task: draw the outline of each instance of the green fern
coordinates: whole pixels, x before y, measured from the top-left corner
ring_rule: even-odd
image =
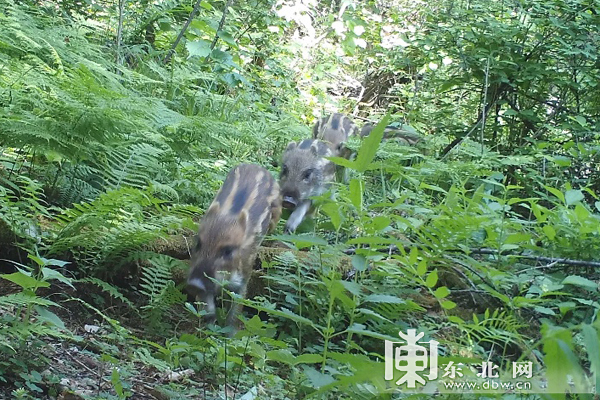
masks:
[[[496,309],[490,314],[488,309],[484,314],[483,319],[479,319],[475,314],[473,317],[473,324],[465,324],[461,325],[461,329],[465,331],[470,338],[476,343],[480,343],[485,342],[497,345],[499,348],[503,348],[508,344],[515,344],[521,346],[523,343],[523,336],[517,331],[527,326],[521,322],[512,314],[507,311],[501,311]]]
[[[87,277],[82,279],[77,280],[77,282],[83,282],[92,284],[98,287],[108,294],[113,298],[121,301],[130,307],[135,310],[136,309],[133,303],[122,294],[119,291],[116,287],[108,283],[97,278],[91,277]]]
[[[104,168],[105,177],[108,188],[117,190],[124,185],[142,189],[148,186],[150,176],[156,176],[159,172],[161,168],[159,161],[163,151],[147,143],[136,143],[129,145],[125,145],[111,151],[106,154],[106,166],[110,168]]]
[[[48,249],[51,254],[71,253],[81,267],[91,273],[107,277],[119,272],[121,267],[127,262],[136,261],[131,259],[130,255],[158,238],[166,236],[168,232],[181,228],[183,220],[175,215],[168,215],[168,209],[161,205],[163,201],[154,197],[150,193],[130,188],[107,192],[91,203],[81,203],[57,216],[56,237]]]
[[[152,356],[152,355],[148,349],[144,347],[140,347],[135,349],[133,353],[133,360],[138,361],[145,365],[149,367],[155,368],[159,371],[163,372],[167,372],[171,370],[170,364],[162,360],[156,358]]]
[[[39,232],[37,216],[41,215],[45,217],[49,215],[44,203],[44,196],[42,192],[41,185],[37,182],[24,176],[20,176],[16,177],[14,182],[5,179],[0,176],[0,243],[14,245],[18,245],[27,249],[32,249],[41,239]]]
[[[184,303],[186,297],[175,287],[175,283],[171,280],[172,272],[175,268],[185,268],[185,264],[181,261],[165,255],[156,255],[147,259],[150,264],[143,267],[140,279],[140,284],[141,292],[147,299],[147,304],[141,307],[148,324],[151,329],[159,329],[165,325],[164,318],[167,311],[172,305]]]
[[[165,288],[171,280],[171,271],[182,264],[181,261],[165,255],[157,255],[151,258],[148,258],[149,266],[145,266],[141,272],[140,281],[141,292],[148,298],[148,304],[156,303],[161,297]]]

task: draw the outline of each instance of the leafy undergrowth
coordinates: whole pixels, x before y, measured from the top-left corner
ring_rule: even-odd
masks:
[[[410,5],[390,1],[390,13],[371,2],[360,7],[313,1],[295,16],[272,15],[272,9],[293,10],[288,1],[259,4],[228,1],[231,11],[223,21],[221,2],[204,1],[188,31],[181,35],[191,2],[17,2],[4,0],[0,14],[0,368],[0,398],[122,399],[127,398],[358,398],[392,398],[393,383],[384,379],[384,340],[397,341],[399,332],[416,329],[439,343],[440,366],[494,362],[503,374],[510,374],[513,361],[531,361],[535,378],[545,379],[541,393],[561,393],[600,387],[599,291],[600,209],[598,158],[597,43],[589,40],[600,24],[590,2],[535,2],[507,7],[504,3],[477,1]],[[355,110],[365,118],[395,110],[393,122],[424,136],[420,148],[403,146],[391,139],[380,144],[385,122],[363,141],[350,139],[357,158],[337,161],[351,170],[348,184],[337,184],[335,201],[327,194],[315,200],[321,210],[293,236],[273,237],[286,244],[262,258],[263,278],[253,280],[250,298],[237,300],[247,306],[244,328],[231,340],[220,329],[203,326],[200,313],[181,291],[193,230],[230,169],[241,162],[257,163],[276,173],[286,142],[310,137],[310,124],[322,111]],[[292,26],[312,23],[319,25],[314,49],[298,44],[307,37]],[[366,78],[360,97],[345,84],[347,72]],[[181,37],[168,64],[164,56]],[[330,94],[339,93],[338,103],[332,107]],[[126,21],[119,39],[116,22]],[[395,37],[400,46],[383,43]]]
[[[9,339],[21,334],[40,335],[18,341],[5,340],[1,342],[13,351],[4,354],[0,360],[0,399],[13,397],[46,399],[55,398],[131,398],[136,399],[219,398],[226,389],[228,398],[239,397],[252,384],[256,390],[275,399],[283,389],[283,381],[279,382],[279,389],[266,375],[259,381],[249,382],[246,375],[241,377],[238,353],[242,339],[229,342],[210,335],[194,336],[198,322],[185,313],[182,302],[170,310],[170,318],[164,319],[161,332],[150,326],[143,311],[147,303],[135,292],[118,289],[98,280],[91,279],[84,282],[77,282],[61,277],[59,282],[38,290],[35,299],[20,300],[36,303],[37,312],[42,310],[39,306],[47,307],[28,322],[20,318],[21,313],[3,312],[3,319],[10,322],[10,327],[3,330]],[[19,296],[24,296],[16,284],[3,280],[0,284],[0,292],[4,293],[1,304],[17,304]],[[226,377],[221,383],[214,373],[221,368]],[[229,359],[225,354],[225,345],[231,345]],[[20,284],[28,284],[12,276]],[[120,292],[127,294],[133,301],[124,296]],[[224,347],[217,350],[218,343]],[[165,342],[164,337],[172,337]]]

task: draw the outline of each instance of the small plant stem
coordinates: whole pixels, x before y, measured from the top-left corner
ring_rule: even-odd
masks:
[[[350,320],[348,326],[352,327],[354,323],[354,319],[356,315],[355,310],[356,310],[356,306],[357,296],[353,294],[353,300],[354,308],[351,313]],[[353,332],[348,332],[348,336],[346,342],[346,352],[348,353],[350,349],[350,344],[351,346],[353,336]],[[354,273],[354,283],[358,284],[358,276],[359,272]]]
[[[224,364],[225,368],[224,381],[224,390],[225,400],[227,400],[228,396],[227,395],[227,351],[227,344],[229,339],[227,339],[225,340],[224,349]]]
[[[234,390],[233,400],[235,400],[235,395],[237,391],[239,384],[241,376],[242,368],[242,363],[240,363],[240,364]],[[242,358],[246,356],[247,351],[249,343],[250,337],[251,336],[247,336],[244,350],[242,357]]]
[[[328,344],[331,337],[331,328],[332,312],[334,301],[334,296],[330,295],[330,299],[329,303],[327,319],[327,327],[324,333],[324,348],[323,352],[322,371],[325,367],[327,358],[328,350]]]
[[[297,279],[298,285],[299,291],[298,289],[299,309],[299,315],[303,317],[303,304],[302,299],[303,301],[302,290],[303,288],[302,283],[303,281],[301,273],[301,266],[302,265],[298,264],[297,269]],[[298,347],[299,351],[303,351],[302,342],[302,328],[303,324],[298,324]]]

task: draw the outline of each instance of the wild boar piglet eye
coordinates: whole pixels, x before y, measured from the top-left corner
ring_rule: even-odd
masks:
[[[234,251],[236,249],[232,246],[223,246],[220,250],[220,254],[222,258],[229,259],[231,259]]]
[[[309,180],[311,176],[314,171],[314,169],[309,169],[305,171],[304,171],[303,175],[303,179],[305,180]]]

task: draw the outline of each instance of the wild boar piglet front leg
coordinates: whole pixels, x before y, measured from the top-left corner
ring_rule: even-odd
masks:
[[[304,219],[306,215],[310,209],[311,205],[311,200],[305,200],[298,206],[296,208],[290,215],[285,225],[284,229],[284,233],[288,234],[293,233]]]

